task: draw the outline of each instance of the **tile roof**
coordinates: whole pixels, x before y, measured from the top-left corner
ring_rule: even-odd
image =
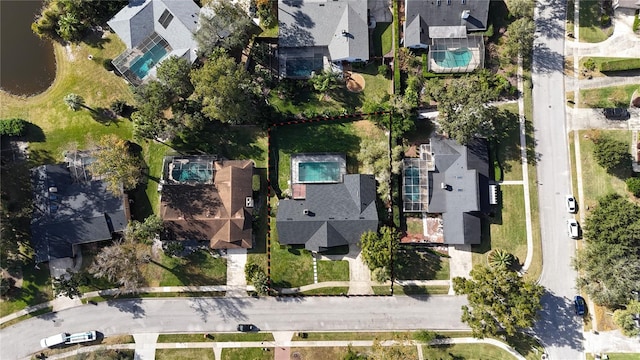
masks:
[[[211,248],[252,248],[252,222],[251,209],[247,207],[246,199],[252,196],[253,161],[248,160],[214,161],[215,170],[213,184],[165,184],[161,191],[161,214],[164,224],[163,240],[209,240]]]

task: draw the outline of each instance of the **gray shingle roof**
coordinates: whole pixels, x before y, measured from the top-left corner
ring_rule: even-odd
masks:
[[[279,202],[276,222],[279,242],[283,244],[300,245],[304,244],[307,249],[313,251],[321,251],[331,247],[357,243],[364,232],[377,230],[378,218],[375,201],[376,195],[376,184],[373,175],[352,175],[344,175],[344,182],[336,184],[306,184],[306,199],[301,200],[285,199]],[[308,209],[308,215],[303,211]]]
[[[168,42],[172,49],[179,50],[184,54],[188,50],[189,59],[193,62],[196,58],[195,51],[197,44],[193,37],[198,25],[200,8],[191,0],[133,0],[107,23],[129,48],[134,48],[154,32],[158,34]],[[159,23],[160,18],[166,9],[173,17],[166,28]]]
[[[428,34],[428,28],[424,28],[424,23],[428,27],[450,27],[465,26],[468,31],[481,31],[487,28],[488,13],[490,0],[443,0],[439,1],[435,0],[405,0],[405,19],[404,46],[410,47],[429,44],[428,38],[425,39],[425,33],[432,37],[436,37],[432,34]],[[468,11],[469,15],[465,20],[462,15],[464,11]],[[421,18],[419,22],[415,22],[417,18]]]
[[[429,172],[430,180],[430,197],[428,207],[429,213],[441,213],[443,220],[444,241],[448,244],[479,244],[481,231],[479,213],[488,211],[489,207],[488,182],[488,156],[486,140],[482,139],[475,139],[466,146],[461,145],[451,139],[435,136],[431,140],[431,150],[434,155],[435,171]]]
[[[113,232],[123,231],[126,227],[128,219],[123,198],[115,196],[108,191],[106,185],[103,181],[97,180],[82,182],[73,182],[70,172],[65,165],[43,165],[32,170],[32,178],[34,201],[34,210],[31,223],[32,243],[36,252],[36,262],[43,262],[52,259],[72,256],[72,245],[101,241],[111,239]],[[51,187],[56,187],[56,192],[49,192]]]
[[[279,35],[279,48],[284,49],[289,48],[328,47],[332,61],[361,59],[368,60],[369,54],[368,22],[367,15],[367,2],[360,0],[317,0],[313,1],[291,0],[279,0],[278,5]]]

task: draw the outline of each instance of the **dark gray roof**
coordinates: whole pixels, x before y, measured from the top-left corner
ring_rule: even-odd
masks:
[[[188,58],[193,62],[196,58],[195,51],[197,44],[193,37],[198,25],[200,8],[191,0],[131,0],[129,4],[119,12],[107,23],[127,46],[127,48],[134,48],[154,32],[166,40],[175,53],[188,53]],[[166,29],[159,21],[165,11],[169,12],[172,18],[166,22]]]
[[[479,240],[480,228],[480,221],[474,220],[480,212],[489,212],[488,178],[489,166],[486,139],[473,139],[468,146],[461,145],[451,139],[435,136],[431,140],[431,149],[435,163],[435,171],[429,172],[430,182],[428,212],[433,213],[441,213],[443,220],[444,241],[448,244],[469,244]],[[472,234],[478,234],[478,239],[474,236],[468,238]]]
[[[367,8],[367,2],[360,0],[322,0],[318,1],[288,0],[278,0],[279,44],[280,49],[291,48],[302,48],[325,47],[329,49],[331,60],[336,61],[340,60],[369,59],[369,46]]]
[[[411,47],[421,44],[425,45],[429,44],[429,31],[428,27],[452,27],[465,26],[468,31],[481,31],[486,30],[490,0],[405,0],[405,17],[404,46]],[[463,20],[463,12],[468,11],[469,16]]]
[[[306,184],[306,199],[300,200],[284,199],[279,202],[276,221],[278,235],[278,239],[281,244],[300,245],[304,244],[307,249],[313,251],[321,251],[331,247],[357,243],[364,232],[377,230],[378,218],[375,201],[376,197],[376,185],[374,177],[370,175],[353,174],[344,176],[344,182],[336,184]],[[306,215],[304,210],[309,210]]]
[[[37,263],[52,259],[72,256],[72,245],[87,243],[111,239],[113,232],[118,232],[125,229],[128,221],[123,198],[115,196],[108,191],[106,185],[103,181],[97,180],[74,182],[66,165],[43,165],[32,170],[32,179],[34,202],[34,209],[31,222],[32,243],[36,252]]]

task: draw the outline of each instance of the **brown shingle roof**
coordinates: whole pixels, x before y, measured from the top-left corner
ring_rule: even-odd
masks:
[[[252,187],[253,163],[248,160],[235,160],[215,162],[214,184],[200,184],[194,185],[180,184],[163,186],[161,202],[161,216],[164,221],[165,232],[164,237],[170,240],[209,240],[211,248],[219,249],[224,248],[251,247],[252,241],[251,213],[246,208],[246,198],[252,196]]]

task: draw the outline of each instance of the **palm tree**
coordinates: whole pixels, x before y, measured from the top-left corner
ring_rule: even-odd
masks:
[[[493,268],[501,268],[505,269],[510,267],[513,263],[515,257],[504,249],[495,249],[488,254],[488,259],[489,265]]]
[[[65,103],[71,110],[76,111],[81,107],[89,108],[84,105],[84,100],[80,95],[73,93],[69,93],[64,97],[64,101]]]

